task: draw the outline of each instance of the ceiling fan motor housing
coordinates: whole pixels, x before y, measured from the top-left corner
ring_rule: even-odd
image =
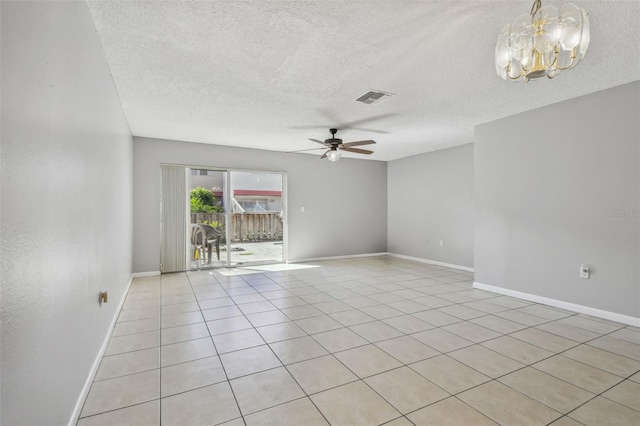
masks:
[[[342,139],[336,138],[335,135],[337,133],[338,129],[333,128],[329,130],[332,135],[332,137],[324,141],[326,143],[333,146],[342,144]]]

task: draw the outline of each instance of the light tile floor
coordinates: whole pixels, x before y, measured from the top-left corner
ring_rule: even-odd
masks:
[[[640,425],[640,329],[474,289],[470,273],[385,256],[315,263],[319,267],[268,271],[226,270],[200,271],[134,279],[107,350],[84,405],[78,425],[381,425]]]

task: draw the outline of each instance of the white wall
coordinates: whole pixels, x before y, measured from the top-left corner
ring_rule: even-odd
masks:
[[[1,257],[2,261],[1,334],[2,389],[0,424],[5,425],[59,425],[68,423],[130,278],[132,230],[132,140],[87,5],[83,2],[1,2],[2,55],[1,210]],[[100,290],[109,290],[110,302],[102,307],[97,303]]]
[[[475,160],[475,280],[479,283],[636,318],[640,317],[640,167],[640,82],[635,82],[482,125],[476,127]],[[592,265],[593,273],[590,280],[580,279],[578,273],[581,263]],[[611,211],[620,212],[621,216],[609,216]]]
[[[313,155],[297,154],[194,143],[135,137],[133,145],[134,169],[134,245],[133,264],[134,272],[159,271],[160,253],[160,163],[192,165],[204,167],[287,172],[288,202],[289,260],[387,252],[387,191],[386,162],[342,158],[335,164]],[[305,205],[305,213],[300,212],[301,205]]]
[[[473,145],[468,144],[462,146],[388,162],[388,249],[390,253],[473,268]],[[442,248],[439,241],[443,241]]]

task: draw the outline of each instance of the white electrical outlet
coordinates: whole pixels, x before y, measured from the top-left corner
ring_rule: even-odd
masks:
[[[580,278],[585,279],[589,279],[590,277],[590,266],[585,264],[582,264],[580,267]]]
[[[442,240],[441,239],[439,243],[440,247],[444,247],[444,241]]]
[[[305,206],[303,205],[301,206],[300,207],[300,211],[304,213],[305,211]]]

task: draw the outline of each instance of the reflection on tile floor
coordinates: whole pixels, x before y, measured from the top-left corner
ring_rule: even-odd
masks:
[[[379,425],[640,425],[640,329],[474,289],[471,273],[383,256],[314,263],[319,267],[276,270],[232,270],[200,271],[134,279],[110,342],[82,410],[78,425]]]

